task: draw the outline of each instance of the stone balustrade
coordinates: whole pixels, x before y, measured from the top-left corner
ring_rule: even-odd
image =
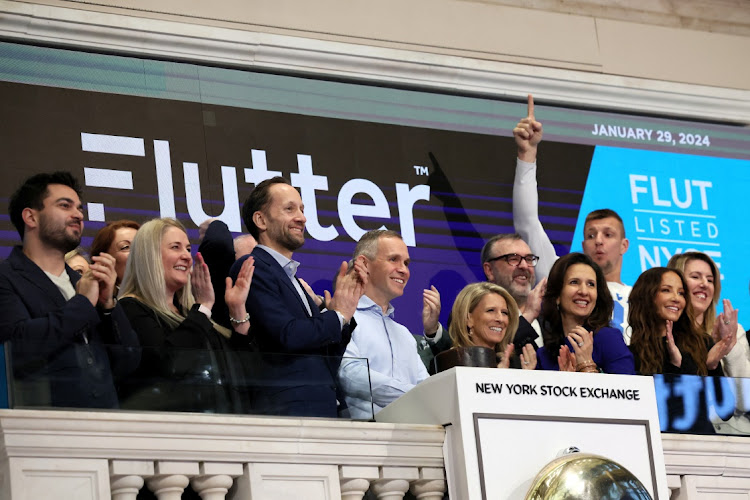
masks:
[[[133,500],[144,483],[160,500],[178,499],[188,484],[205,500],[242,499],[360,500],[369,488],[381,500],[401,499],[408,489],[420,500],[440,500],[446,488],[443,460],[444,429],[438,426],[389,424],[322,419],[273,418],[193,414],[19,410],[0,410],[2,461],[0,498],[27,499],[100,499]]]
[[[446,489],[443,456],[444,429],[438,426],[308,419],[188,414],[38,410],[0,410],[0,498],[18,500],[103,500],[133,500],[144,483],[161,500],[177,500],[188,483],[204,500],[243,499],[262,500],[361,500],[368,489],[380,500],[400,500],[408,490],[419,500],[441,500]],[[672,500],[749,498],[750,494],[750,438],[730,436],[698,436],[663,434],[663,446]]]

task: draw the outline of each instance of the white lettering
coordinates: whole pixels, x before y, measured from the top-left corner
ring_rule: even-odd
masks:
[[[227,166],[221,166],[224,201],[224,210],[216,217],[222,220],[232,232],[238,232],[242,230],[240,217],[236,171],[235,167]],[[192,221],[197,225],[212,217],[203,210],[201,187],[197,163],[184,162],[183,167],[187,209]]]
[[[357,242],[366,231],[359,227],[353,218],[356,216],[390,219],[390,212],[387,200],[382,192],[376,184],[371,181],[364,179],[350,179],[340,190],[337,203],[340,218],[343,226],[348,235]],[[371,197],[375,205],[362,205],[353,203],[352,198],[359,193],[364,193]],[[384,225],[378,229],[387,229]]]
[[[413,216],[413,208],[415,203],[419,200],[429,201],[430,195],[430,187],[427,185],[418,185],[410,190],[408,184],[400,183],[396,183],[396,189],[402,238],[407,246],[416,246],[416,240]]]
[[[652,194],[652,198],[654,206],[670,207],[672,204],[668,201],[659,199],[657,183],[657,179],[654,175],[650,177],[651,182]]]
[[[639,255],[641,270],[644,271],[652,267],[657,267],[661,266],[661,262],[658,247],[653,247],[653,256],[649,251],[644,245],[639,245]]]
[[[634,217],[634,221],[635,229],[636,233],[643,233],[647,232],[645,230],[640,228],[638,222],[638,217],[636,216]]]
[[[258,184],[265,180],[282,175],[280,171],[268,171],[267,167],[266,154],[265,150],[259,150],[251,149],[251,156],[253,168],[244,168],[245,182],[249,184]]]
[[[343,185],[337,196],[337,203],[340,219],[345,231],[353,240],[358,241],[365,231],[355,222],[355,216],[382,219],[392,219],[388,201],[383,192],[375,183],[366,179],[351,179]],[[306,228],[311,237],[319,241],[331,241],[340,235],[335,224],[325,226],[321,225],[318,214],[316,191],[329,191],[328,176],[314,174],[311,155],[297,154],[298,172],[291,174],[291,184],[299,189],[307,218]],[[165,217],[176,217],[175,198],[172,170],[170,144],[168,140],[153,140],[154,156],[160,216]],[[430,186],[422,184],[411,187],[405,183],[395,183],[396,202],[401,233],[407,246],[417,246],[414,222],[414,207],[417,201],[430,201]],[[82,133],[82,149],[89,152],[145,156],[143,138]],[[242,226],[236,167],[223,165],[221,171],[224,208],[217,218],[225,222],[232,232],[241,232]],[[203,200],[207,199],[202,192],[199,165],[193,162],[183,162],[183,172],[188,215],[196,225],[211,217],[204,209]],[[133,190],[133,172],[84,167],[86,185],[91,186]],[[243,168],[245,183],[256,185],[267,179],[283,175],[280,171],[268,170],[265,150],[251,149],[252,168]],[[89,212],[89,220],[105,221],[104,204],[91,202],[87,205]],[[372,198],[372,204],[354,203],[354,197],[361,193]],[[417,166],[421,175],[430,173],[426,167]]]
[[[298,170],[299,173],[291,173],[291,182],[293,186],[300,188],[301,196],[305,209],[305,214],[307,218],[306,229],[312,238],[321,241],[330,241],[336,238],[339,234],[334,225],[324,227],[320,225],[318,217],[315,190],[328,191],[328,181],[327,177],[313,174],[312,158],[308,155],[297,154]]]
[[[630,174],[630,185],[631,191],[632,203],[636,205],[638,204],[638,193],[648,193],[648,188],[639,186],[635,183],[648,181],[648,177],[643,175]]]
[[[176,216],[174,198],[170,150],[168,141],[160,140],[154,140],[154,151],[157,180],[157,186],[160,210],[161,217],[170,217],[174,218]]]
[[[670,229],[668,225],[669,221],[663,218],[659,220],[659,224],[662,228],[660,232],[664,235],[669,235],[670,233]]]
[[[699,238],[701,237],[701,234],[698,225],[699,227],[699,222],[697,221],[691,221],[690,225],[692,237]]]
[[[701,201],[701,206],[703,210],[708,210],[708,204],[707,199],[706,188],[712,188],[712,182],[708,181],[703,181],[693,180],[692,185],[699,188]]]
[[[684,180],[685,190],[685,201],[680,200],[677,193],[676,182],[675,178],[670,178],[670,183],[672,195],[672,198],[676,206],[684,209],[690,207],[692,203],[692,190],[690,186],[690,181],[686,179]]]

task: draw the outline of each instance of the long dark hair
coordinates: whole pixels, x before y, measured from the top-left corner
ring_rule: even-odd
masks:
[[[563,329],[561,312],[558,307],[557,303],[564,286],[565,275],[570,267],[577,264],[585,264],[594,270],[596,277],[597,296],[594,309],[583,325],[586,329],[595,333],[600,329],[609,325],[613,309],[613,302],[602,270],[591,258],[582,253],[575,252],[562,257],[557,260],[550,271],[548,278],[546,292],[542,301],[541,315],[543,319],[542,327],[543,331],[544,346],[549,352],[558,353],[560,346],[564,345],[566,335]]]
[[[639,373],[649,375],[662,372],[666,346],[660,334],[666,321],[658,315],[654,300],[659,292],[663,276],[667,273],[674,273],[679,277],[686,294],[688,289],[681,270],[662,267],[655,267],[643,272],[634,285],[629,298],[629,324],[632,330],[630,345],[631,350],[640,362]],[[683,352],[689,354],[698,366],[698,375],[707,375],[707,349],[705,336],[695,329],[694,315],[690,299],[685,296],[685,308],[679,319],[673,323],[673,334],[676,346]]]

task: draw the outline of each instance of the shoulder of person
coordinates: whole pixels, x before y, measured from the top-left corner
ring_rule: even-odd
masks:
[[[147,305],[134,296],[125,296],[118,299],[117,303],[121,306],[125,308],[131,308],[137,307],[143,309],[151,309]]]
[[[599,329],[596,333],[595,331],[595,336],[599,336],[601,339],[605,339],[618,337],[622,338],[623,334],[621,330],[610,326],[606,326]]]

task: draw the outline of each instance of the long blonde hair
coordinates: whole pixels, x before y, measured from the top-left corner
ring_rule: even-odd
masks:
[[[451,314],[451,323],[449,329],[449,334],[455,347],[465,347],[478,345],[470,334],[468,327],[468,316],[478,305],[485,296],[491,293],[497,294],[504,298],[508,308],[509,320],[503,340],[495,346],[495,351],[501,354],[512,340],[517,330],[519,322],[519,309],[514,299],[503,287],[489,282],[480,282],[467,285],[458,295],[454,302]]]
[[[149,221],[142,225],[133,239],[118,297],[133,297],[152,309],[170,325],[174,328],[185,320],[185,316],[172,310],[167,300],[165,291],[166,283],[161,251],[162,238],[169,228],[175,227],[186,233],[184,226],[174,218],[158,218]],[[187,284],[175,293],[176,300],[184,312],[188,312],[195,302],[192,291],[189,277]]]
[[[677,269],[685,275],[685,268],[690,261],[697,260],[705,262],[711,270],[714,279],[713,283],[714,287],[714,291],[712,299],[707,309],[704,313],[702,323],[696,323],[696,325],[702,333],[711,334],[716,320],[716,311],[718,302],[721,296],[721,283],[720,274],[714,261],[707,254],[700,252],[685,252],[685,253],[673,255],[667,265],[668,268]]]

